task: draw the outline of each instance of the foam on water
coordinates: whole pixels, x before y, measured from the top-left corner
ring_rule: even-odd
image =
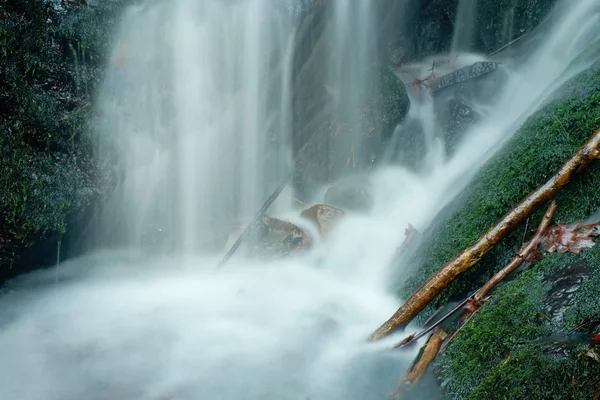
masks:
[[[311,252],[295,258],[263,263],[236,257],[222,270],[214,271],[219,255],[198,255],[183,250],[178,256],[149,256],[129,251],[103,251],[60,265],[56,284],[54,272],[40,272],[18,279],[6,287],[0,305],[0,398],[23,400],[142,399],[377,399],[391,393],[414,353],[388,351],[393,338],[377,343],[366,343],[364,339],[400,305],[390,286],[390,260],[409,223],[423,231],[438,211],[466,186],[478,169],[507,140],[555,87],[586,65],[568,65],[598,33],[600,6],[596,0],[564,1],[561,17],[537,50],[521,65],[509,65],[509,80],[487,117],[474,127],[453,158],[443,163],[438,157],[420,174],[389,165],[373,173],[375,209],[367,215],[348,215],[328,239],[318,242]],[[107,80],[104,99],[107,123],[123,135],[120,150],[130,154],[128,183],[117,208],[130,224],[140,226],[168,209],[180,238],[191,234],[187,225],[198,221],[204,212],[185,214],[198,200],[213,206],[223,200],[216,177],[227,180],[226,188],[253,197],[259,204],[264,193],[247,194],[237,179],[241,173],[258,180],[258,158],[256,126],[266,126],[268,120],[285,127],[285,121],[269,118],[272,107],[285,113],[288,92],[283,71],[273,80],[262,81],[266,66],[253,59],[256,54],[276,54],[284,72],[290,36],[262,0],[229,3],[180,1],[174,9],[148,5],[147,17],[126,19],[124,36],[149,41],[170,21],[180,22],[170,34],[176,34],[175,64],[153,64],[165,48],[151,46],[129,49],[135,68]],[[244,155],[233,170],[217,171],[200,156],[219,162],[212,146],[230,145]],[[160,103],[161,89],[153,84],[183,77],[190,80],[173,83],[175,99]],[[271,28],[286,38],[267,46],[263,41]],[[266,87],[278,94],[276,102],[247,101],[264,98]],[[129,114],[116,113],[115,102],[130,101]],[[179,178],[179,182],[196,181],[191,187],[165,185]],[[230,79],[203,79],[217,70]],[[129,81],[126,92],[120,92],[119,85]],[[169,137],[173,125],[182,133]],[[183,106],[185,110],[173,111],[171,105]],[[424,110],[419,118],[432,118]],[[204,48],[224,50],[203,53]],[[239,207],[226,201],[224,207]],[[236,40],[227,29],[237,32]],[[282,215],[294,213],[289,207]],[[199,168],[190,175],[189,167]]]

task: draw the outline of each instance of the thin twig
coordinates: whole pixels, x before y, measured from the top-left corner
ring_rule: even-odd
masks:
[[[557,207],[556,201],[552,201],[537,229],[534,236],[527,244],[522,247],[514,258],[501,270],[497,273],[483,286],[474,294],[474,300],[479,303],[487,294],[491,290],[524,262],[535,251],[552,220]]]
[[[290,196],[292,200],[293,200],[302,205],[305,205],[308,204],[300,200],[293,196]]]
[[[497,54],[506,48],[510,46],[524,38],[527,34],[526,33],[522,35],[503,46],[497,50],[487,55],[488,58],[492,56]]]
[[[480,308],[471,313],[470,315],[465,321],[452,335],[442,346],[439,352],[441,353],[445,351],[449,344],[456,336],[467,324],[475,315],[481,308]]]
[[[283,190],[287,184],[289,177],[283,181],[269,197],[265,202],[262,207],[258,210],[252,221],[248,224],[244,230],[230,249],[221,261],[217,266],[217,270],[227,263],[227,262],[235,252],[245,238],[249,231],[251,227],[254,227],[258,221],[262,218],[264,214],[271,204],[276,200],[279,195]]]
[[[473,295],[464,300],[442,318],[428,328],[423,330],[418,333],[410,335],[394,345],[393,349],[397,349],[403,347],[408,344],[415,340],[417,340],[426,335],[448,319],[457,312],[461,309],[471,300],[473,300]]]
[[[523,233],[522,244],[526,243],[525,242],[527,231],[529,226],[530,218],[532,217],[528,217],[526,221],[525,228]]]

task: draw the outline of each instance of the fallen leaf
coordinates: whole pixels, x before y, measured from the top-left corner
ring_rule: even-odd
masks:
[[[600,362],[600,355],[595,349],[591,349],[587,351],[586,356],[597,362]]]
[[[542,238],[544,250],[547,252],[565,253],[570,252],[578,255],[584,248],[592,248],[595,244],[593,238],[600,235],[600,224],[591,224],[570,226],[559,224],[548,229]]]

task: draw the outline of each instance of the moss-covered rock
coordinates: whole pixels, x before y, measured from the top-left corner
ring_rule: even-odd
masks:
[[[357,109],[355,115],[349,116],[352,120],[341,120],[330,115],[316,126],[311,126],[310,136],[305,143],[294,143],[298,146],[295,157],[296,178],[295,185],[300,189],[301,197],[310,198],[315,184],[334,181],[352,172],[363,171],[375,165],[383,152],[386,143],[391,136],[394,128],[407,114],[410,107],[410,102],[406,88],[402,82],[392,70],[382,66],[376,76],[376,84],[363,102]]]
[[[65,230],[70,218],[93,202],[101,188],[99,177],[100,172],[93,158],[95,146],[94,133],[88,123],[94,91],[101,79],[109,47],[108,38],[116,21],[117,10],[126,2],[119,0],[104,1],[93,7],[49,1],[20,1],[0,0],[0,189],[0,279],[5,275],[24,249],[38,243],[51,232],[58,232],[59,239]]]
[[[584,252],[581,257],[570,254],[551,254],[518,277],[515,281],[504,284],[493,293],[492,300],[467,324],[437,361],[437,367],[444,376],[444,387],[451,398],[470,399],[591,399],[600,381],[600,363],[586,355],[591,350],[590,339],[595,333],[584,326],[579,332],[568,333],[586,318],[598,318],[600,314],[600,245]],[[583,261],[586,266],[587,274],[580,284],[568,289],[574,297],[566,297],[569,303],[558,319],[553,317],[548,298],[555,294],[554,281],[557,272],[568,271],[568,267]]]

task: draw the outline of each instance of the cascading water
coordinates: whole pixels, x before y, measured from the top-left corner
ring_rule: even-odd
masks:
[[[15,291],[2,297],[0,324],[0,398],[28,400],[131,399],[377,399],[391,393],[413,354],[388,351],[390,341],[366,344],[365,337],[398,308],[398,300],[391,294],[389,260],[409,223],[422,231],[480,167],[559,84],[586,66],[569,64],[597,36],[600,5],[596,0],[571,0],[560,3],[559,17],[544,41],[521,65],[507,65],[509,79],[486,117],[474,127],[449,161],[436,163],[419,174],[391,165],[373,173],[375,208],[370,214],[348,215],[331,235],[306,255],[265,263],[235,257],[221,272],[214,269],[219,257],[199,254],[182,258],[165,255],[143,256],[122,252],[101,252],[61,265],[59,284],[54,284],[54,274],[37,273],[14,283]],[[101,96],[100,128],[115,139],[126,173],[106,218],[107,227],[125,227],[118,239],[135,246],[146,224],[157,222],[168,226],[177,243],[190,243],[203,220],[225,210],[245,219],[263,199],[270,185],[289,168],[287,150],[275,151],[274,160],[261,157],[272,131],[285,144],[289,95],[287,62],[293,35],[269,2],[257,0],[232,2],[179,0],[172,3],[150,3],[143,9],[132,9],[126,17],[117,43],[116,64],[122,66],[110,71]],[[368,37],[357,45],[369,47]],[[350,4],[334,10],[342,14]]]
[[[284,149],[290,135],[290,113],[289,74],[293,33],[269,1],[230,2],[179,0],[172,2],[162,2],[129,11],[117,40],[119,48],[100,97],[101,113],[99,127],[122,161],[124,177],[107,209],[105,234],[127,246],[139,244],[153,228],[164,230],[177,250],[189,252],[198,247],[206,233],[216,226],[243,222],[258,208],[269,192],[283,180],[290,168],[289,155]],[[115,226],[121,233],[115,236]]]
[[[463,52],[467,52],[471,50],[471,43],[473,39],[473,35],[474,23],[476,19],[476,8],[477,0],[460,0],[458,5],[452,44],[451,49],[451,53]]]

